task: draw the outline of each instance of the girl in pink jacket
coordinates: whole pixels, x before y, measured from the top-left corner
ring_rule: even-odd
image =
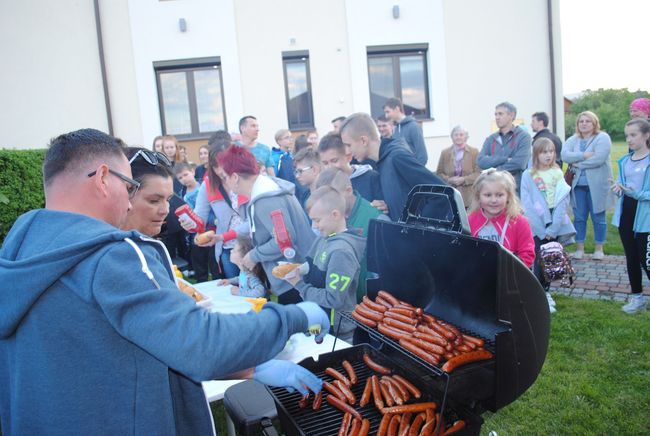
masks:
[[[522,212],[519,200],[516,194],[516,186],[513,176],[508,172],[490,168],[482,172],[473,185],[474,193],[474,201],[469,220],[472,236],[483,239],[496,241],[519,258],[525,265],[531,268],[535,258],[535,246],[532,232],[529,224]]]

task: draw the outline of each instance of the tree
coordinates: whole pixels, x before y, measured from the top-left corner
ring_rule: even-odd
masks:
[[[565,117],[565,132],[567,138],[575,133],[576,116],[580,113],[588,110],[596,113],[600,121],[601,129],[609,134],[613,139],[618,140],[624,139],[624,127],[629,118],[629,105],[634,99],[643,97],[650,98],[649,92],[639,90],[634,92],[629,91],[626,89],[609,89],[587,90],[576,100],[573,103],[570,110]]]

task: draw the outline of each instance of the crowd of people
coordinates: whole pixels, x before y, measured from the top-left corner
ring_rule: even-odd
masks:
[[[613,181],[610,162],[611,140],[592,111],[578,115],[574,134],[564,143],[548,129],[549,117],[541,111],[532,115],[533,138],[524,127],[515,125],[516,107],[507,101],[495,106],[496,132],[487,137],[479,150],[468,145],[469,133],[461,125],[451,129],[451,146],[443,150],[435,173],[426,168],[428,156],[421,128],[397,98],[390,98],[378,120],[362,112],[332,120],[332,131],[320,138],[315,131],[295,137],[288,129],[277,130],[273,147],[258,142],[260,126],[254,115],[241,118],[237,134],[219,130],[199,150],[199,163],[188,162],[186,149],[171,135],[154,138],[152,149],[125,146],[121,140],[88,128],[60,136],[51,142],[44,164],[46,208],[23,215],[12,228],[0,252],[0,280],[15,283],[21,293],[0,296],[0,306],[10,308],[0,323],[0,384],[11,387],[0,398],[3,431],[32,434],[54,423],[81,433],[107,432],[106,421],[85,419],[69,411],[87,412],[87,405],[111,410],[111,428],[115,434],[142,427],[164,435],[172,429],[202,433],[211,426],[199,382],[206,379],[251,377],[267,384],[320,391],[320,379],[292,362],[270,360],[284,345],[289,335],[320,325],[320,338],[341,321],[339,337],[351,341],[354,328],[339,317],[338,312],[351,310],[366,293],[366,238],[371,219],[398,221],[410,190],[418,184],[451,185],[459,191],[466,206],[472,236],[497,242],[532,269],[547,292],[550,312],[556,311],[539,259],[540,247],[549,242],[577,243],[576,258],[584,256],[587,217],[592,217],[596,250],[591,259],[602,260],[607,228],[604,214],[610,200],[619,196],[614,217],[625,251],[633,297],[622,309],[631,314],[646,307],[641,288],[642,268],[649,276],[650,190],[650,100],[635,100],[629,109],[634,118],[624,128],[630,152],[619,160],[619,180]],[[184,258],[197,281],[216,279],[237,295],[272,298],[259,315],[224,315],[203,311],[176,288],[171,265]],[[272,272],[281,261],[308,265],[281,279]],[[91,387],[109,375],[117,381],[100,399]],[[33,411],[45,398],[27,385],[47,386],[47,410]],[[188,205],[194,217],[174,212]],[[159,408],[147,408],[154,398]],[[208,237],[195,238],[209,229]],[[71,185],[78,195],[68,195]]]

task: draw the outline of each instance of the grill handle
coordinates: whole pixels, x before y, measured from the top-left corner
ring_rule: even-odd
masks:
[[[416,185],[409,193],[406,204],[399,221],[404,224],[450,231],[458,233],[471,234],[464,203],[461,194],[451,186],[435,185]]]
[[[263,418],[260,422],[260,424],[262,428],[262,435],[267,436],[279,436],[278,432],[277,431],[273,425],[272,420],[269,418]]]

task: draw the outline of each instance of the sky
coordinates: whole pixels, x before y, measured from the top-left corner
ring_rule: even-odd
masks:
[[[562,41],[562,63],[564,95],[571,95],[587,89],[610,88],[627,88],[631,91],[642,90],[650,91],[650,40],[649,36],[650,0],[560,0],[561,37]]]

